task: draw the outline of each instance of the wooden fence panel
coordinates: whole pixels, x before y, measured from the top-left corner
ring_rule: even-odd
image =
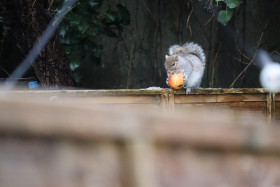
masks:
[[[225,110],[213,110],[193,108],[171,113],[172,105],[176,106],[173,92],[164,92],[161,98],[157,92],[152,97],[159,97],[156,101],[159,105],[166,108],[165,112],[153,112],[129,110],[129,102],[126,110],[122,110],[105,107],[94,108],[78,106],[78,102],[73,103],[66,101],[60,102],[50,102],[49,98],[56,96],[51,94],[41,100],[39,98],[35,100],[17,97],[8,97],[0,100],[0,186],[27,187],[70,187],[85,187],[89,186],[112,187],[148,187],[221,186],[242,186],[255,187],[280,185],[280,127],[273,122],[268,126],[266,120],[259,120],[257,115],[249,111]],[[133,102],[143,101],[132,98]],[[75,100],[76,96],[69,96]],[[145,103],[135,103],[140,105]]]
[[[184,90],[158,89],[134,89],[112,90],[68,90],[48,91],[44,90],[32,91],[15,91],[7,93],[9,96],[22,97],[31,100],[38,98],[42,101],[43,97],[47,102],[62,104],[73,104],[77,106],[90,107],[94,108],[99,106],[99,104],[106,104],[107,106],[112,108],[129,106],[131,108],[142,110],[161,110],[165,111],[184,110],[187,108],[195,106],[204,106],[228,108],[233,108],[239,110],[247,110],[259,112],[265,114],[269,122],[273,119],[280,119],[280,96],[276,94],[276,96],[267,92],[263,89],[255,88],[244,88],[242,89],[200,89],[192,91],[190,95],[186,95]],[[4,94],[6,93],[0,93],[0,96]]]

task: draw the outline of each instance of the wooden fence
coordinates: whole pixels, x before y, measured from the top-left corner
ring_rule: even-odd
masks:
[[[247,110],[258,113],[265,114],[270,121],[272,117],[277,120],[280,116],[280,94],[272,94],[267,92],[263,89],[257,88],[225,89],[212,89],[201,89],[193,91],[187,96],[183,90],[177,91],[169,89],[135,89],[113,90],[81,90],[47,91],[21,91],[9,92],[9,96],[27,96],[33,99],[37,97],[44,97],[52,102],[65,103],[70,103],[82,106],[92,106],[99,104],[127,105],[138,108],[146,109],[150,110],[151,109],[168,111],[181,110],[192,107],[207,106],[213,108],[232,108],[238,110]]]
[[[0,186],[25,187],[85,187],[89,186],[108,187],[171,187],[200,186],[214,187],[219,186],[250,186],[255,187],[280,185],[280,128],[275,120],[268,124],[266,120],[260,120],[259,114],[250,110],[259,111],[266,116],[277,114],[278,98],[260,89],[237,89],[231,90],[217,89],[211,90],[205,89],[196,91],[187,96],[181,91],[176,92],[166,89],[159,90],[120,90],[40,91],[30,92],[16,91],[2,94],[0,102]],[[213,106],[222,106],[222,111],[219,107],[213,110]],[[238,109],[233,111],[227,107]]]

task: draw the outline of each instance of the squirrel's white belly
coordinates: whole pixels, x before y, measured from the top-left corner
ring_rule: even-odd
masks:
[[[202,72],[197,72],[193,71],[190,75],[186,81],[187,84],[186,85],[187,87],[192,88],[198,88],[200,85],[202,77]]]

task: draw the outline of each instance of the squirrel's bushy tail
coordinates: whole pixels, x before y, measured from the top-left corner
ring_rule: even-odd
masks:
[[[189,43],[187,43],[183,45],[183,46],[187,48],[188,53],[189,53],[196,55],[200,60],[201,58],[202,63],[205,64],[206,60],[205,54],[204,51],[201,46],[195,43],[191,42]]]
[[[204,65],[206,61],[206,59],[204,51],[201,46],[195,43],[191,42],[188,42],[183,45],[174,45],[169,48],[169,55],[181,54],[188,55],[186,54],[191,54],[195,55],[201,60]]]
[[[169,47],[169,48],[168,54],[171,56],[179,53],[178,49],[181,48],[183,48],[183,46],[177,45],[173,45]]]

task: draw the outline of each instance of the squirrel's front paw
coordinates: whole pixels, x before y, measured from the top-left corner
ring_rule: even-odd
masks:
[[[167,76],[166,83],[169,87],[169,83],[168,80],[169,78]]]
[[[190,94],[191,90],[191,88],[186,88],[186,95]]]

